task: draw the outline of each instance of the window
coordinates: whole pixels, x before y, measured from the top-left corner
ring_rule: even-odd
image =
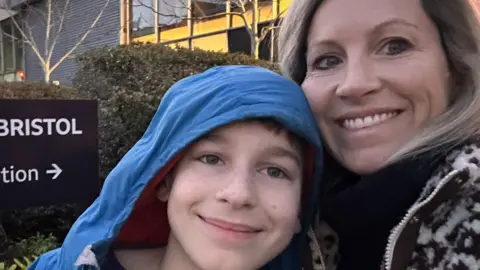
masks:
[[[247,10],[253,6],[253,1],[249,0],[231,0],[232,5],[232,9],[238,8],[236,9],[238,10],[242,5],[242,3]],[[258,0],[258,3],[259,7],[266,6],[264,5],[269,5],[273,4],[273,1],[281,1],[279,0]]]
[[[146,35],[153,34],[155,31],[154,26],[155,28],[155,6],[154,4],[156,0],[132,0],[132,20],[131,24],[132,32],[133,37],[138,37]]]
[[[131,26],[133,38],[154,34],[156,25],[158,22],[158,27],[163,28],[171,28],[177,26],[184,21],[188,14],[188,0],[132,0],[131,4],[132,6],[132,18]]]
[[[193,0],[192,3],[193,4],[192,17],[196,18],[200,18],[208,16],[210,16],[218,14],[225,14],[226,10],[226,0]]]
[[[10,0],[0,0],[0,8],[5,9],[3,8],[7,8],[11,6],[10,4]]]
[[[247,31],[245,27],[233,29],[228,30],[228,46],[229,52],[238,53],[251,54],[250,36]],[[272,40],[271,34],[273,30],[266,33],[266,37],[260,42],[259,47],[259,58],[265,60],[271,60]],[[271,24],[268,22],[264,23],[260,23],[258,26],[258,31],[261,32],[266,27],[270,28]],[[275,49],[274,51],[273,59],[275,59]]]
[[[228,29],[232,30],[227,35],[233,37],[228,40],[236,40],[236,42],[228,42],[233,51],[240,51],[246,53],[250,52],[249,37],[242,20],[237,16],[224,16],[227,11],[227,4],[231,3],[231,12],[242,13],[250,25],[252,18],[252,13],[257,15],[259,22],[267,20],[266,17],[270,20],[271,15],[266,16],[267,12],[274,13],[272,6],[274,0],[257,0],[259,9],[257,12],[253,13],[252,10],[254,1],[250,0],[134,0],[128,0],[131,3],[132,31],[131,37],[134,39],[139,37],[148,36],[137,41],[172,42],[186,39],[190,40],[198,35],[203,35]],[[271,51],[263,42],[261,46],[261,54],[263,58],[270,58]],[[243,30],[234,31],[241,23]],[[270,39],[270,34],[265,40]],[[222,15],[225,19],[222,22]],[[261,30],[260,24],[258,29]]]
[[[5,21],[7,22],[2,23],[3,39],[3,64],[3,68],[4,72],[9,72],[13,71],[14,67],[14,42],[12,34],[13,34],[12,24],[10,20]]]
[[[234,53],[243,53],[249,55],[251,52],[250,37],[245,27],[240,27],[242,28],[239,28],[228,30],[228,46],[229,52]]]
[[[14,36],[17,37],[14,44],[16,45],[14,46],[15,52],[15,68],[18,72],[18,70],[23,70],[24,68],[24,46],[22,37],[20,32],[17,27],[13,27],[14,32]]]
[[[156,0],[160,2],[158,2],[158,22],[161,27],[177,26],[183,22],[185,22],[188,15],[188,0]]]
[[[0,81],[21,81],[20,73],[23,73],[24,63],[24,51],[23,40],[19,31],[16,26],[11,19],[8,19],[0,22],[0,28],[2,29],[2,33],[0,36]]]

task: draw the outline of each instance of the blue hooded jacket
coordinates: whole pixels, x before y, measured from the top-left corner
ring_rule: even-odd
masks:
[[[311,158],[307,161],[312,173],[305,185],[301,222],[303,231],[296,234],[285,251],[262,268],[268,270],[290,270],[301,269],[301,252],[306,245],[306,230],[311,223],[317,203],[322,162],[322,150],[317,125],[303,92],[295,83],[275,73],[263,68],[248,66],[222,66],[209,69],[205,72],[188,77],[174,84],[163,97],[158,109],[144,135],[128,152],[108,176],[98,198],[78,219],[73,225],[61,247],[40,256],[28,269],[33,270],[69,270],[73,269],[98,270],[104,262],[112,244],[157,245],[167,244],[169,229],[165,204],[156,199],[155,188],[169,170],[182,157],[182,150],[199,137],[220,126],[239,120],[260,117],[276,118],[285,128],[305,139],[310,145]]]

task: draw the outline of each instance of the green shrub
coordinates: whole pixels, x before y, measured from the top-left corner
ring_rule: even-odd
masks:
[[[46,235],[38,233],[34,236],[23,239],[16,243],[11,247],[13,256],[17,258],[17,257],[30,256],[35,256],[40,255],[46,252],[56,248],[59,246],[59,242],[57,238],[52,234]]]
[[[0,99],[76,99],[80,97],[77,92],[71,89],[41,82],[13,82],[11,83],[0,83]]]
[[[11,243],[11,245],[4,251],[0,255],[0,270],[1,270],[1,263],[7,269],[13,266],[21,269],[25,269],[25,267],[32,263],[33,260],[38,256],[48,251],[52,250],[60,246],[58,239],[54,236],[52,234],[48,235],[37,233],[37,235],[31,236],[18,242]]]
[[[13,262],[0,262],[0,270],[26,270],[33,262],[36,258],[39,258],[37,256],[33,256],[30,258],[26,256],[25,256],[21,259],[17,258],[13,259]]]
[[[16,241],[20,239],[25,239],[40,232],[46,235],[52,234],[54,236],[59,239],[63,239],[73,223],[78,216],[77,205],[58,205],[56,206],[51,206],[33,207],[25,209],[4,211],[2,214],[2,224],[7,236],[10,241]],[[6,247],[0,245],[0,251]]]
[[[151,119],[165,91],[175,82],[187,76],[201,72],[214,66],[240,64],[262,66],[278,72],[276,65],[263,61],[254,59],[249,56],[241,54],[230,54],[180,48],[175,49],[165,46],[154,44],[131,44],[133,45],[102,48],[85,53],[78,58],[79,69],[73,81],[74,88],[82,94],[99,100],[100,112],[99,146],[101,178],[104,178],[123,156],[142,135]]]

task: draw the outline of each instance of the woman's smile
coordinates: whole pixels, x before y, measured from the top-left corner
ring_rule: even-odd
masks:
[[[356,117],[352,116],[348,117],[343,117],[337,121],[343,128],[354,131],[362,129],[370,128],[383,123],[388,123],[388,121],[397,116],[402,111],[394,110],[390,110],[385,112],[372,114],[365,114],[368,116],[360,116],[360,115]]]

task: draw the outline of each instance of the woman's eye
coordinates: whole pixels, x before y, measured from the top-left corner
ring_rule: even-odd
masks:
[[[201,156],[199,160],[204,163],[207,164],[215,165],[221,162],[221,160],[218,156],[208,154],[210,155],[205,155]]]
[[[323,56],[318,59],[315,64],[315,68],[319,69],[320,70],[328,70],[334,68],[340,64],[342,63],[342,61],[339,57],[331,55],[325,55],[327,56]]]
[[[280,178],[285,179],[283,178],[288,178],[288,176],[282,169],[275,167],[269,167],[265,169],[266,174],[271,177],[276,178]]]
[[[395,38],[390,40],[389,40],[384,47],[385,53],[385,54],[390,55],[398,55],[411,48],[411,43],[405,39],[401,38]]]

